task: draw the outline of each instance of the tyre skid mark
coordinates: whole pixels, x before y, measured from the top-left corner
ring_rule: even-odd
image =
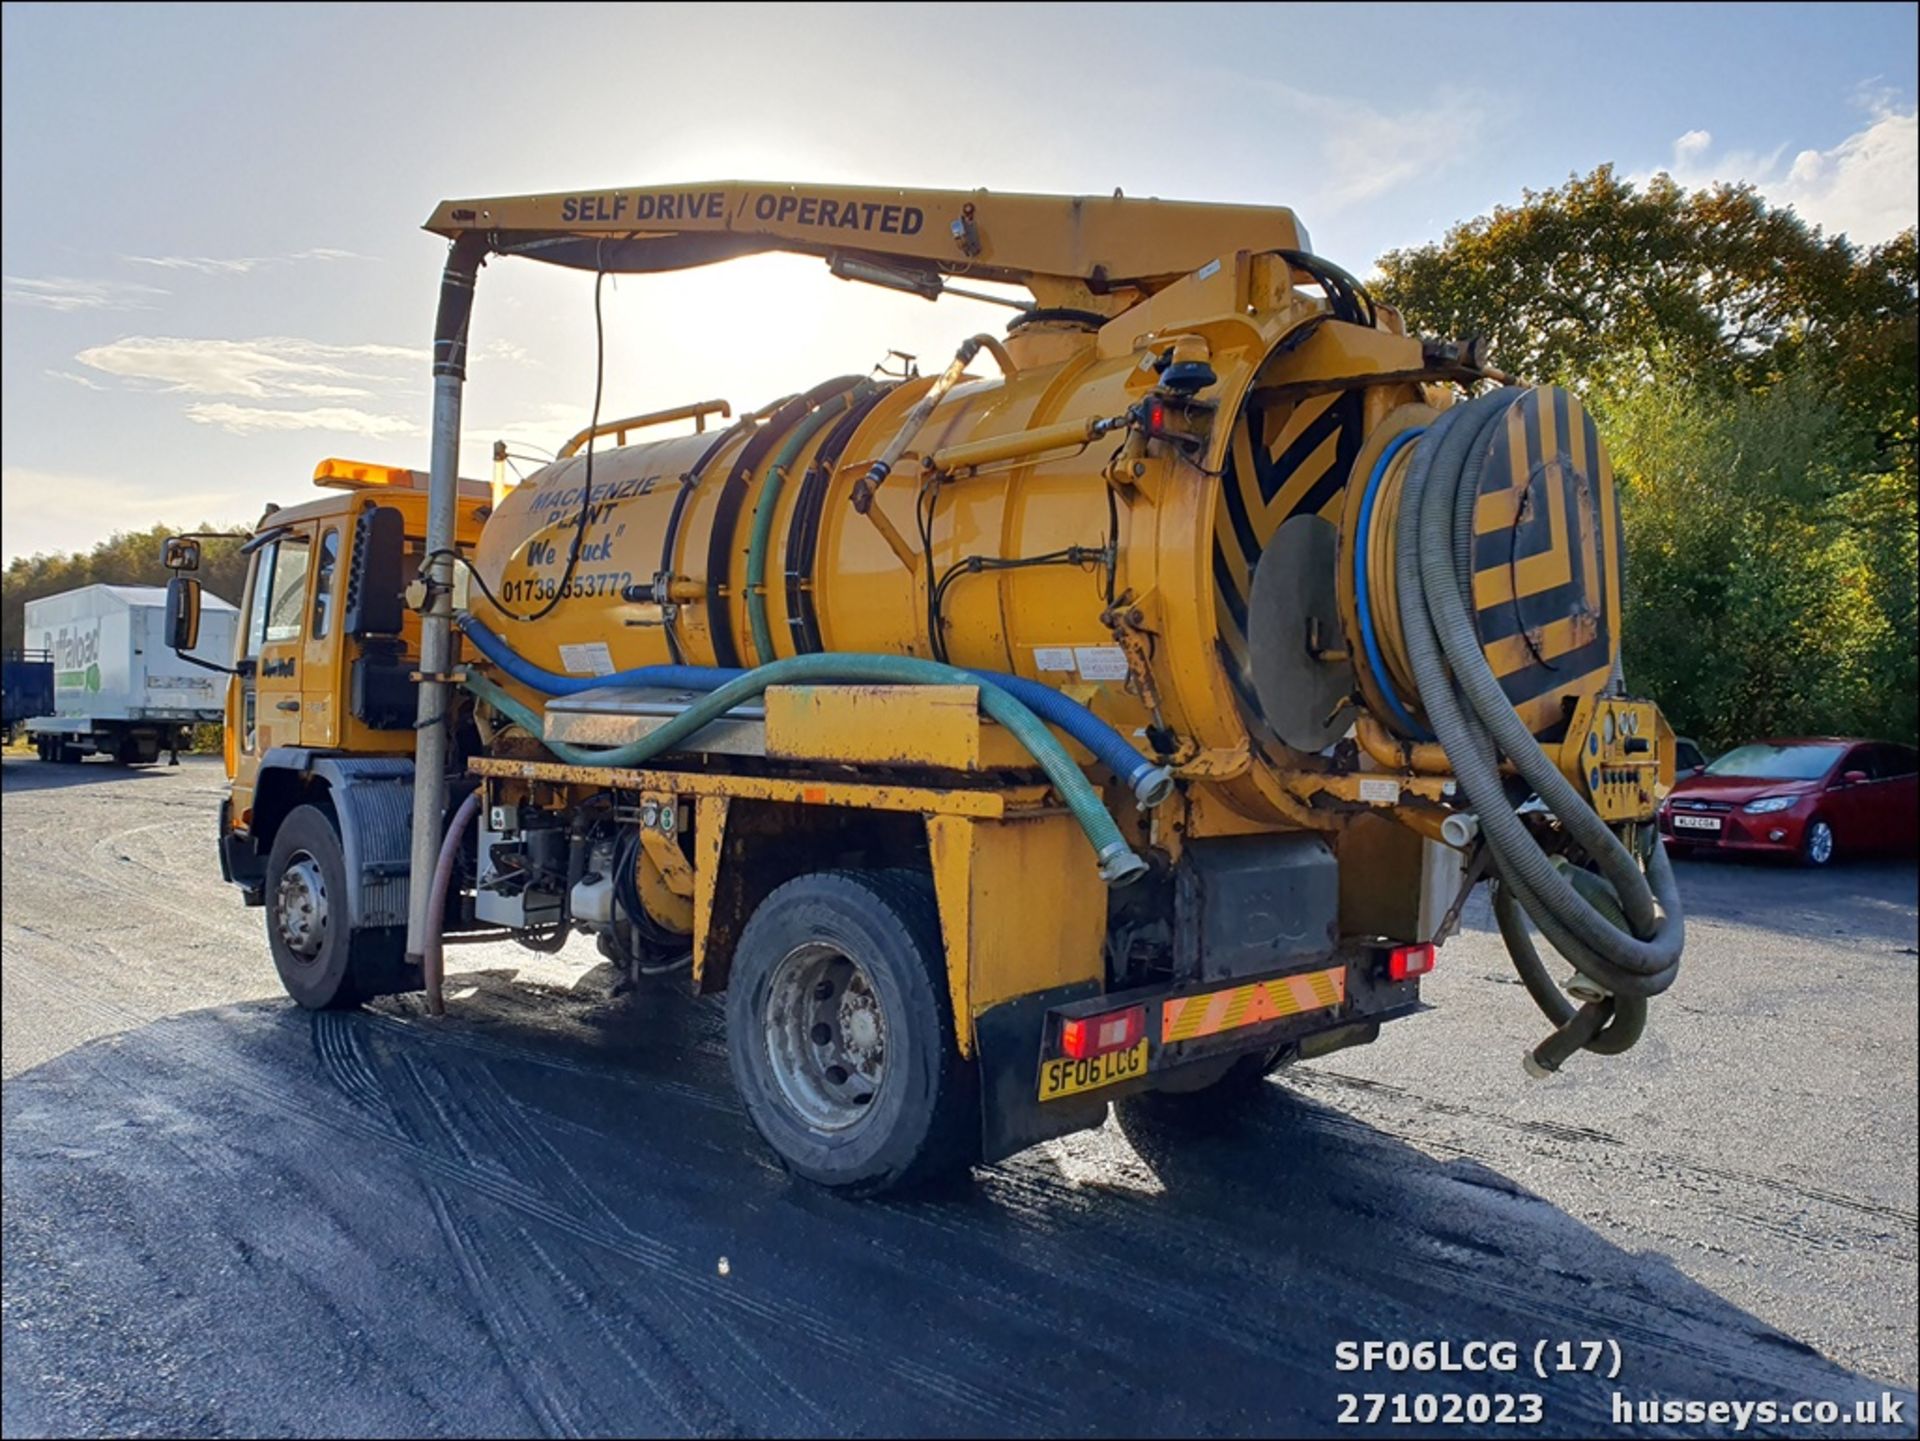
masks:
[[[1658,1324],[1540,1294],[1536,1275],[1507,1281],[1490,1274],[1484,1260],[1463,1264],[1443,1258],[1422,1258],[1401,1250],[1377,1258],[1365,1249],[1304,1249],[1295,1256],[1308,1266],[1316,1290],[1326,1290],[1330,1271],[1359,1284],[1335,1286],[1336,1291],[1402,1303],[1413,1286],[1427,1292],[1431,1300],[1414,1308],[1409,1320],[1419,1327],[1465,1298],[1501,1313],[1503,1321],[1538,1321],[1542,1334],[1610,1334],[1683,1361],[1702,1362],[1733,1379],[1748,1379],[1751,1374],[1731,1352],[1694,1342]],[[1186,1268],[1202,1259],[1223,1278],[1263,1281],[1280,1288],[1302,1277],[1283,1265],[1290,1257],[1272,1252],[1250,1253],[1237,1233],[1225,1232],[1209,1218],[1195,1218],[1182,1239]],[[1140,1255],[1139,1246],[1163,1239],[1150,1225],[1135,1225],[1139,1198],[1115,1194],[1104,1199],[1117,1230],[1099,1265],[1130,1265],[1129,1289],[1142,1285],[1141,1274],[1156,1269]],[[1139,1293],[1156,1307],[1202,1329],[1216,1330],[1221,1322],[1217,1302],[1203,1294],[1209,1287],[1199,1284],[1187,1295],[1150,1285]],[[1298,1335],[1261,1326],[1257,1317],[1242,1313],[1228,1321],[1234,1335],[1259,1337],[1264,1344],[1298,1350]],[[996,1180],[1045,1192],[1047,1183],[1036,1183],[1030,1167],[1018,1173],[995,1172]]]
[[[381,1031],[399,1034],[417,1042],[424,1038],[431,1044],[469,1051],[506,1060],[522,1062],[629,1089],[661,1094],[695,1103],[706,1108],[744,1115],[744,1110],[731,1097],[691,1083],[578,1061],[530,1046],[518,1045],[451,1025],[430,1028],[415,1019],[367,1011],[361,1022]]]
[[[525,1345],[509,1333],[508,1318],[526,1321],[516,1301],[505,1292],[494,1269],[482,1262],[482,1246],[470,1235],[469,1225],[456,1214],[453,1201],[443,1188],[427,1182],[423,1187],[437,1227],[474,1300],[480,1322],[504,1371],[528,1412],[539,1421],[547,1436],[578,1436],[584,1434],[566,1406],[564,1395],[538,1375],[549,1352],[539,1342],[551,1340],[529,1325],[535,1344]]]
[[[198,931],[211,924],[236,935],[245,934],[249,940],[261,940],[261,933],[251,926],[215,913],[210,916],[206,909],[176,903],[147,889],[127,884],[116,868],[127,863],[108,859],[106,852],[127,837],[162,828],[184,828],[184,822],[162,822],[111,833],[95,842],[89,850],[85,861],[73,873],[77,879],[109,890],[151,908],[189,920]]]
[[[847,1338],[836,1325],[810,1309],[787,1300],[771,1300],[720,1280],[666,1244],[640,1237],[612,1237],[517,1182],[477,1170],[383,1128],[354,1109],[299,1105],[279,1088],[256,1080],[200,1042],[182,1039],[180,1050],[196,1052],[209,1069],[242,1093],[300,1123],[373,1142],[399,1154],[425,1179],[445,1182],[460,1198],[476,1195],[678,1285],[706,1303],[728,1309],[780,1332],[798,1332],[815,1348],[855,1368],[887,1370],[918,1392],[933,1388],[983,1417],[996,1417],[1011,1427],[1021,1418],[1002,1401],[1002,1377],[978,1384],[948,1378],[905,1357],[872,1350]]]
[[[604,1300],[590,1296],[582,1286],[576,1273],[560,1263],[538,1239],[523,1232],[529,1252],[546,1272],[548,1293],[562,1293],[577,1313],[588,1318],[606,1346],[647,1393],[661,1413],[683,1430],[695,1434],[735,1434],[740,1428],[728,1410],[683,1362],[673,1342],[646,1323],[638,1313],[621,1304],[620,1317],[654,1352],[651,1366],[636,1356]],[[641,1430],[631,1415],[603,1416],[600,1430]],[[676,1398],[661,1377],[662,1369],[676,1378],[684,1395]]]

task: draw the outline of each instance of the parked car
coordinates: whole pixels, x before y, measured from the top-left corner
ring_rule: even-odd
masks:
[[[1684,737],[1678,737],[1675,743],[1675,766],[1677,779],[1689,777],[1698,774],[1706,768],[1707,760],[1699,745],[1691,739]]]
[[[1808,866],[1826,866],[1837,856],[1890,850],[1911,851],[1920,840],[1920,767],[1913,747],[1841,737],[1764,740],[1738,746],[1708,764],[1702,772],[1678,781],[1658,812],[1658,827],[1671,851],[1680,855],[1698,849],[1792,855]]]

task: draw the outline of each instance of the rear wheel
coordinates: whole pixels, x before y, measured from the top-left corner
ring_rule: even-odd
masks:
[[[916,872],[828,871],[798,878],[773,891],[754,912],[735,951],[728,986],[728,1049],[734,1080],[753,1123],[789,1170],[820,1185],[870,1195],[963,1172],[978,1153],[979,1105],[975,1070],[958,1053],[948,995],[944,950],[930,880]]]
[[[1823,819],[1816,818],[1808,823],[1803,834],[1799,857],[1802,865],[1812,868],[1825,867],[1833,861],[1836,847],[1834,833],[1830,824]]]
[[[271,952],[283,986],[296,1002],[310,1009],[348,1009],[373,996],[418,988],[417,974],[404,963],[404,935],[397,928],[353,931],[342,844],[334,815],[325,807],[306,805],[295,808],[280,826],[270,851],[265,878],[266,919]]]

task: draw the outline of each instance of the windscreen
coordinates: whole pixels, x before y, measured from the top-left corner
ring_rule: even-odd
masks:
[[[1738,747],[1712,762],[1706,769],[1709,775],[1761,779],[1796,780],[1813,780],[1825,775],[1838,757],[1839,747],[1800,745],[1783,746],[1757,743]]]

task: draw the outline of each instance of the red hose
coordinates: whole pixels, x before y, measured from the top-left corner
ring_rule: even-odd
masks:
[[[437,857],[429,903],[427,933],[422,961],[424,984],[430,1013],[437,1016],[444,1014],[444,957],[442,936],[447,895],[461,839],[468,824],[477,812],[480,802],[480,790],[476,790],[468,795],[454,815]]]

